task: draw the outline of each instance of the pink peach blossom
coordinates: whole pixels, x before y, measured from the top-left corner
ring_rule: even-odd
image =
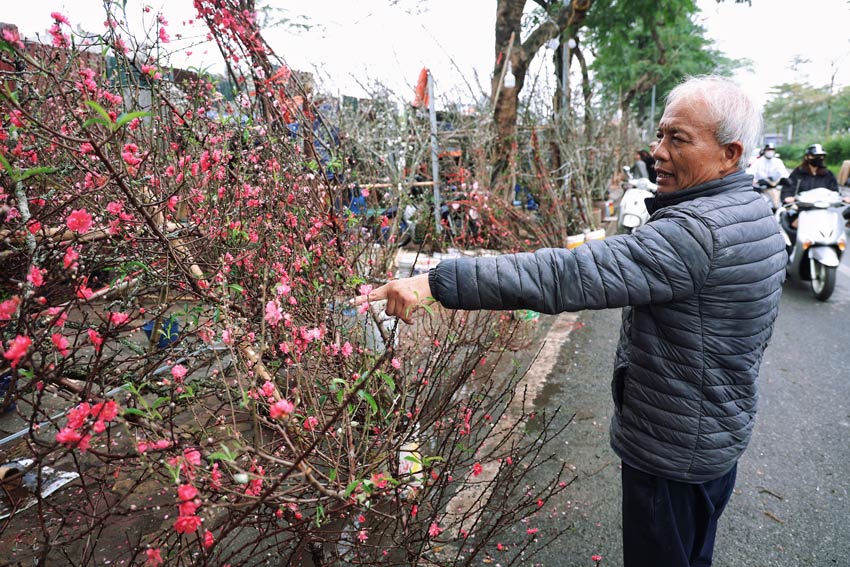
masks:
[[[32,343],[32,340],[27,336],[18,335],[10,341],[8,347],[3,354],[4,358],[10,361],[12,368],[16,368],[28,350]]]
[[[73,210],[66,219],[66,223],[69,229],[79,233],[85,233],[92,227],[92,216],[84,209],[80,209],[78,210]]]

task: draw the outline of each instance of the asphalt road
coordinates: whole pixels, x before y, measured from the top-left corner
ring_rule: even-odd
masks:
[[[721,567],[761,567],[850,566],[850,348],[850,254],[844,258],[834,295],[826,304],[816,301],[807,287],[798,282],[786,281],[779,318],[761,370],[759,412],[752,442],[739,463],[737,486],[719,527],[714,566]],[[573,526],[568,533],[526,564],[557,567],[592,566],[591,555],[603,555],[602,566],[622,566],[619,460],[608,445],[608,427],[613,408],[610,393],[610,377],[620,315],[620,311],[582,312],[583,327],[574,330],[562,346],[559,359],[534,403],[540,410],[551,411],[560,405],[564,419],[574,415],[574,420],[559,440],[560,460],[573,466],[577,478],[563,495],[553,499],[538,522],[542,532],[553,532],[563,525]],[[539,471],[542,477],[552,471]]]

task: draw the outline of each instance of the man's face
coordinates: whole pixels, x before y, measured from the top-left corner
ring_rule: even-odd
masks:
[[[658,145],[653,152],[656,163],[657,183],[659,192],[668,193],[692,187],[722,177],[737,170],[737,160],[743,147],[737,142],[725,146],[719,144],[715,137],[715,126],[707,116],[708,112],[705,103],[701,100],[693,101],[683,97],[666,108],[658,127]]]

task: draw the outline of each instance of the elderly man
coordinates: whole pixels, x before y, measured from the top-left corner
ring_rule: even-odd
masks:
[[[737,462],[750,439],[754,422],[759,367],[777,315],[786,260],[784,243],[768,205],[752,189],[752,177],[742,171],[761,131],[761,117],[750,99],[733,83],[721,77],[696,77],[672,90],[657,131],[659,144],[655,151],[658,190],[649,223],[632,234],[594,241],[575,249],[543,249],[532,253],[443,261],[427,275],[388,283],[356,301],[387,300],[387,313],[409,321],[413,311],[424,302],[437,301],[449,309],[531,309],[546,313],[623,307],[623,320],[612,385],[615,410],[610,432],[611,446],[622,460],[623,538],[626,567],[690,567],[711,565],[717,522],[731,494],[735,480]]]

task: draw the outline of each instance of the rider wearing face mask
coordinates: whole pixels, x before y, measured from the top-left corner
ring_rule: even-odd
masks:
[[[775,144],[771,143],[767,143],[762,150],[759,157],[748,167],[747,172],[753,176],[753,185],[756,187],[765,187],[765,193],[770,197],[774,204],[774,206],[778,206],[779,197],[779,193],[776,188],[779,181],[783,178],[788,177],[788,172],[782,160],[776,156]]]
[[[815,188],[823,187],[838,192],[838,185],[837,180],[833,173],[825,167],[824,162],[826,153],[821,144],[816,143],[809,146],[806,151],[803,162],[795,168],[789,177],[788,182],[782,189],[781,197],[783,202],[788,203],[793,202],[798,194]]]

